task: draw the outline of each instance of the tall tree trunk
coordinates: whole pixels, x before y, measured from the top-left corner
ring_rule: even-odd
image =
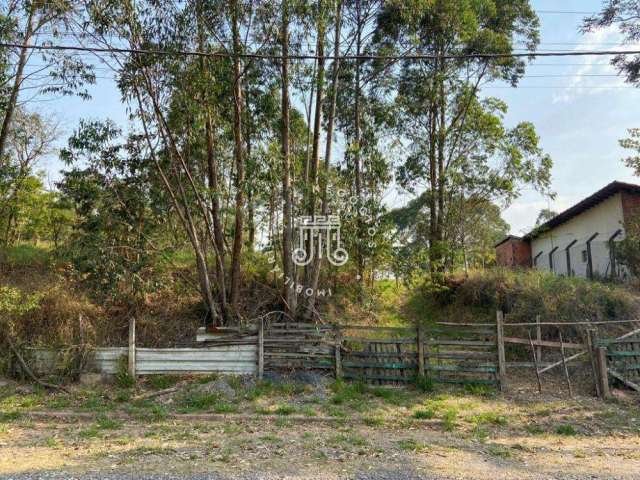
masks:
[[[243,243],[244,213],[244,195],[245,165],[243,152],[242,129],[242,108],[243,108],[240,58],[241,48],[239,27],[240,5],[240,0],[232,0],[232,30],[234,59],[233,60],[233,80],[234,120],[233,124],[234,140],[234,157],[236,168],[235,186],[236,190],[235,205],[235,226],[232,256],[230,298],[231,305],[237,312],[239,299],[241,259]]]
[[[429,213],[430,217],[429,234],[429,248],[430,270],[433,277],[437,269],[439,242],[438,235],[437,188],[438,184],[437,171],[437,159],[436,150],[437,146],[436,135],[436,121],[437,117],[436,108],[435,95],[432,90],[428,107],[429,109],[429,185],[430,189],[429,196]]]
[[[231,318],[227,303],[226,282],[226,275],[224,265],[225,254],[224,239],[221,217],[219,195],[219,182],[218,163],[215,157],[213,122],[210,100],[206,88],[203,88],[202,94],[205,111],[205,127],[207,158],[207,178],[211,201],[211,222],[213,226],[213,244],[216,263],[215,269],[221,313],[225,321],[230,322]],[[202,12],[198,10],[198,31],[199,47],[201,51],[205,51],[205,42],[201,19]],[[208,57],[201,57],[202,76],[208,79]]]
[[[306,185],[307,191],[307,212],[310,217],[315,216],[318,185],[318,177],[320,154],[320,134],[322,126],[322,114],[325,74],[325,63],[324,54],[325,32],[326,27],[324,17],[324,0],[320,0],[319,4],[317,34],[317,41],[316,50],[318,58],[318,62],[316,80],[316,93],[314,119],[314,126],[312,148],[312,154],[308,184]],[[313,283],[314,273],[314,261],[305,267],[305,286],[308,287]],[[304,310],[301,315],[307,319],[312,319],[314,311],[310,308],[309,297],[304,304]],[[312,255],[311,248],[314,244],[311,238],[308,244],[307,251]]]
[[[252,176],[250,173],[248,178],[252,181],[247,182],[247,212],[248,216],[247,221],[247,229],[248,231],[247,246],[253,252],[255,239],[255,213]],[[249,96],[245,94],[246,130],[245,138],[246,152],[245,163],[250,166],[252,165],[252,112],[250,111]]]
[[[10,93],[0,131],[0,165],[5,153],[8,136],[15,111],[26,64],[28,56],[28,48],[22,48],[19,57],[13,85]],[[25,30],[25,34],[22,43],[22,47],[27,47],[30,43],[33,31],[33,21],[34,11],[36,6],[34,1],[30,8]]]
[[[328,215],[328,205],[327,188],[332,154],[333,136],[337,103],[337,96],[340,62],[339,58],[340,52],[340,37],[342,17],[342,0],[337,0],[336,4],[336,8],[334,44],[334,61],[332,70],[331,89],[330,107],[327,120],[327,126],[324,165],[324,179],[322,183],[322,215]],[[308,299],[307,311],[312,313],[315,309],[315,305],[317,300],[317,293],[321,268],[321,262],[319,257],[314,262],[312,287],[312,294]]]
[[[355,143],[355,182],[356,196],[358,200],[357,215],[356,215],[358,236],[356,257],[357,265],[357,270],[360,284],[364,287],[364,258],[361,243],[364,236],[362,220],[360,210],[362,199],[362,170],[361,149],[362,145],[361,134],[361,60],[356,58],[355,85],[355,103],[354,107],[355,123],[354,127]],[[362,43],[362,21],[361,0],[356,0],[356,56],[361,55]]]
[[[292,253],[293,229],[292,224],[292,201],[290,172],[291,168],[290,155],[290,111],[289,88],[289,62],[288,58],[289,52],[289,9],[288,0],[284,0],[282,7],[281,41],[282,51],[281,82],[282,117],[281,132],[281,147],[283,167],[282,188],[283,212],[283,236],[282,240],[283,260],[283,274],[284,278],[282,295],[284,302],[284,311],[289,315],[294,315],[297,308],[297,298],[295,292],[289,287],[289,283],[293,281],[295,275],[293,262],[291,257]]]

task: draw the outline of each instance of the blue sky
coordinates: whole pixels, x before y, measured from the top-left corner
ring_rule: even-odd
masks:
[[[622,162],[625,152],[618,146],[618,140],[626,136],[626,128],[640,127],[640,90],[625,85],[608,62],[608,57],[565,57],[561,58],[542,58],[533,62],[517,89],[506,88],[497,84],[484,90],[484,94],[503,98],[510,105],[506,124],[513,125],[524,120],[533,122],[541,138],[542,147],[553,157],[552,186],[558,197],[550,200],[528,189],[502,213],[514,234],[522,234],[532,226],[540,209],[548,207],[560,212],[613,180],[640,182]],[[584,14],[572,14],[542,13],[546,11],[598,11],[602,2],[598,0],[533,0],[534,9],[541,11],[541,50],[589,50],[617,48],[622,39],[614,29],[585,35],[577,31]],[[97,84],[89,89],[93,99],[86,101],[69,97],[33,104],[42,113],[54,117],[61,123],[61,144],[82,118],[111,118],[125,128],[128,122],[126,108],[120,101],[120,96],[113,81],[99,78]],[[52,182],[59,178],[60,163],[53,156],[42,164]],[[97,75],[109,76],[105,70]],[[586,75],[613,75],[595,77]]]

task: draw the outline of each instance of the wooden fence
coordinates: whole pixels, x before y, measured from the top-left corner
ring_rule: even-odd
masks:
[[[636,329],[618,338],[606,338],[598,340],[596,346],[600,349],[599,362],[605,364],[600,367],[601,373],[605,378],[601,380],[601,384],[606,384],[603,389],[605,396],[608,396],[608,380],[607,376],[611,376],[627,386],[635,390],[640,392],[640,329]]]
[[[405,328],[358,326],[319,325],[308,323],[267,323],[260,334],[262,345],[258,347],[258,354],[263,356],[263,369],[316,369],[332,371],[336,377],[365,381],[377,384],[402,384],[414,381],[418,375],[425,375],[436,382],[500,385],[498,333],[496,328],[474,327],[437,326],[426,328]]]

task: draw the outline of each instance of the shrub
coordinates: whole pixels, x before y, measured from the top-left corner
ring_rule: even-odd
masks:
[[[495,313],[499,308],[509,315],[511,321],[531,322],[537,315],[557,321],[632,319],[640,312],[640,300],[623,286],[610,283],[605,283],[574,277],[565,277],[546,272],[531,270],[517,270],[497,268],[491,270],[472,272],[467,279],[452,278],[448,280],[446,288],[439,290],[423,289],[415,294],[430,298],[430,309],[438,311],[438,318],[447,317],[451,320],[464,321],[491,322],[495,320]]]

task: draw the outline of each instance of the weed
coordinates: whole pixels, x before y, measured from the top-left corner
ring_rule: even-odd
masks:
[[[132,388],[135,384],[135,379],[129,374],[128,367],[128,361],[127,357],[123,355],[119,357],[117,363],[117,367],[115,377],[116,385],[121,388]]]
[[[456,424],[455,422],[457,417],[457,411],[453,409],[449,409],[444,412],[442,419],[442,425],[445,431],[451,431],[455,428]]]
[[[234,404],[224,403],[216,403],[213,408],[213,412],[221,414],[230,413],[237,413],[238,411],[238,406]]]
[[[384,420],[382,417],[378,416],[366,416],[363,420],[365,425],[372,427],[375,427],[380,426],[384,424]]]
[[[94,426],[89,427],[86,429],[80,431],[79,434],[80,437],[88,439],[91,438],[96,438],[100,436],[100,431],[98,427],[94,425]]]
[[[422,392],[426,393],[430,393],[434,391],[435,387],[433,380],[429,377],[425,375],[417,375],[414,380],[414,384],[417,389]]]
[[[12,410],[8,411],[0,411],[0,424],[11,422],[19,419],[22,415],[19,411],[15,410]]]
[[[489,412],[480,413],[466,418],[467,420],[477,425],[486,425],[490,424],[495,425],[504,426],[508,424],[507,418],[494,412]]]
[[[187,413],[195,411],[209,410],[215,407],[220,401],[220,395],[209,393],[205,393],[195,390],[193,390],[186,393],[179,401],[179,411],[182,413]]]
[[[48,399],[46,403],[47,408],[55,410],[59,410],[67,408],[72,404],[69,399],[65,397],[55,396],[55,397]]]
[[[423,452],[428,450],[430,448],[425,443],[416,441],[415,439],[409,438],[410,439],[405,439],[398,441],[398,445],[401,450],[417,453]]]
[[[487,385],[477,384],[466,384],[463,389],[468,393],[472,395],[481,396],[486,397],[495,395],[495,389]]]
[[[341,380],[337,380],[332,384],[331,389],[333,390],[334,394],[331,400],[333,404],[340,405],[347,403],[354,403],[362,400],[362,397],[368,392],[367,385],[362,382],[346,383]]]
[[[249,388],[245,390],[244,397],[249,400],[255,400],[261,397],[271,394],[275,389],[274,385],[269,381],[258,381],[254,386]]]
[[[120,390],[116,393],[115,400],[116,401],[120,403],[124,403],[129,401],[131,398],[132,394],[131,390],[127,389],[125,390]]]
[[[296,408],[290,405],[284,404],[276,407],[274,411],[275,414],[280,415],[288,415],[292,414],[296,412]]]
[[[422,408],[424,409],[419,409],[414,411],[412,415],[412,418],[417,419],[431,419],[435,418],[436,414],[435,410],[432,408]]]
[[[117,430],[123,427],[123,423],[122,422],[102,414],[97,417],[97,421],[96,425],[99,429],[104,430]]]
[[[104,412],[112,409],[113,407],[105,398],[101,396],[96,393],[92,393],[81,403],[80,408],[82,410],[96,412]]]
[[[578,433],[574,426],[570,424],[562,424],[564,425],[560,425],[555,428],[555,433],[561,435],[572,436],[577,434]]]
[[[489,436],[489,433],[486,428],[480,425],[475,425],[472,431],[473,436],[479,441],[484,443]]]
[[[151,376],[148,380],[149,385],[154,389],[159,390],[170,388],[177,384],[180,379],[180,377],[176,375],[158,375],[156,376]]]
[[[50,448],[54,448],[58,447],[58,442],[56,438],[54,437],[47,437],[45,440],[45,445]]]
[[[507,447],[497,444],[490,444],[487,448],[487,452],[491,455],[497,457],[505,459],[511,457],[511,451]]]
[[[309,417],[313,417],[317,416],[317,413],[315,409],[309,406],[305,406],[299,411],[304,415]]]
[[[141,401],[137,401],[130,405],[127,405],[126,410],[130,415],[141,421],[151,422],[164,420],[168,415],[167,409],[164,405],[158,404],[148,400],[143,400]]]
[[[224,434],[231,435],[240,433],[244,429],[240,425],[233,423],[226,423],[222,430]],[[205,433],[209,432],[209,426],[197,426],[198,431]]]
[[[351,433],[342,433],[337,435],[331,439],[332,443],[336,444],[345,445],[350,445],[356,447],[363,447],[369,444],[368,443],[367,440],[363,437],[359,435]]]
[[[346,412],[341,408],[333,405],[328,405],[323,407],[323,408],[327,415],[331,416],[332,417],[343,418],[347,416]]]
[[[216,373],[212,373],[212,374],[203,375],[198,377],[197,382],[198,384],[203,385],[218,380],[220,377],[220,375]]]
[[[525,426],[525,430],[529,433],[534,435],[538,435],[546,433],[544,429],[538,425],[534,424],[529,424]]]
[[[290,425],[290,422],[285,418],[279,418],[274,422],[275,426],[282,428],[282,427],[286,427]]]
[[[278,444],[282,444],[283,442],[281,438],[275,435],[271,434],[267,434],[258,438],[262,441],[264,442]]]

